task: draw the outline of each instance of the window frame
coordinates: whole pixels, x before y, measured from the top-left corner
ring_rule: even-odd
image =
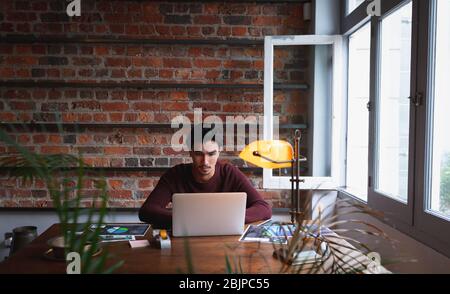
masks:
[[[428,130],[430,122],[428,105],[433,97],[431,93],[430,73],[432,62],[428,57],[433,48],[429,47],[434,43],[419,41],[420,40],[429,40],[433,36],[430,31],[433,18],[431,7],[436,0],[426,1],[412,0],[413,4],[412,61],[411,65],[416,74],[412,76],[411,84],[412,94],[421,93],[423,97],[422,104],[415,108],[414,116],[410,116],[410,121],[415,123],[414,131],[410,135],[410,149],[413,148],[414,154],[410,153],[409,163],[415,165],[409,167],[410,177],[412,188],[408,193],[412,205],[411,218],[406,217],[406,223],[404,217],[397,218],[386,215],[380,221],[425,244],[445,255],[450,257],[450,234],[442,234],[450,231],[450,221],[436,216],[425,211],[426,207],[426,196],[428,192],[425,179],[427,169],[427,142]],[[371,73],[370,77],[371,91],[370,100],[372,109],[370,114],[373,118],[376,108],[374,99],[378,85],[376,81],[379,68],[377,57],[379,46],[378,38],[380,29],[379,22],[380,17],[375,16],[371,17],[366,14],[367,5],[362,5],[347,16],[345,6],[341,12],[341,31],[348,42],[348,36],[367,22],[371,21]],[[393,0],[388,2],[382,1],[382,17],[393,11],[397,7],[409,1],[405,0]],[[369,135],[370,141],[368,146],[374,146],[374,121],[370,117]],[[339,190],[340,197],[350,197],[364,205],[364,201],[345,190]],[[376,208],[384,212],[390,208],[385,205],[374,205],[373,201],[369,201],[366,205],[371,208]],[[369,149],[369,173],[373,172],[374,151]],[[346,0],[341,0],[341,7],[345,5]],[[372,197],[368,194],[368,200]]]
[[[423,12],[422,18],[426,24],[420,28],[419,33],[420,40],[427,40],[427,42],[421,42],[418,63],[419,72],[418,79],[419,82],[418,91],[424,94],[424,99],[417,117],[418,122],[416,147],[418,151],[415,159],[417,163],[417,178],[421,180],[416,181],[416,190],[418,191],[416,199],[415,216],[415,224],[419,230],[434,238],[445,243],[450,244],[450,234],[443,234],[440,232],[450,232],[450,220],[427,211],[427,197],[431,191],[427,183],[429,158],[430,147],[429,143],[431,142],[433,119],[431,111],[432,110],[434,95],[434,75],[435,39],[435,30],[436,10],[437,0],[430,0],[420,4]]]
[[[370,33],[372,29],[370,21],[366,21],[360,23],[352,30],[346,34],[347,37],[345,38],[344,43],[346,55],[345,56],[346,60],[345,61],[346,67],[345,71],[346,73],[344,78],[346,87],[345,92],[344,100],[345,110],[345,164],[344,171],[345,177],[344,186],[341,191],[355,198],[364,203],[368,203],[363,198],[358,195],[353,195],[353,189],[349,188],[347,184],[348,160],[347,161],[348,153],[348,115],[349,99],[348,95],[349,93],[348,89],[349,85],[349,81],[348,77],[350,68],[349,69],[350,57],[350,44],[349,40],[352,35],[367,25],[370,27]],[[369,78],[369,104],[370,102],[370,76]],[[370,131],[368,128],[368,136],[370,137]],[[364,198],[368,198],[367,192]],[[371,110],[367,109],[368,113]],[[369,118],[368,123],[371,122]]]
[[[379,109],[381,78],[381,23],[384,19],[400,9],[412,1],[412,12],[413,16],[411,44],[411,49],[410,96],[413,96],[416,91],[416,77],[417,43],[415,39],[417,28],[417,21],[413,18],[417,11],[417,2],[413,0],[404,0],[397,5],[386,11],[379,17],[374,17],[372,21],[372,28],[374,33],[372,35],[372,55],[371,59],[374,64],[373,69],[371,69],[371,86],[370,101],[373,106],[373,111],[369,113],[370,118],[369,129],[370,127],[369,160],[369,174],[368,203],[371,207],[381,210],[391,218],[409,225],[413,225],[414,189],[414,179],[415,171],[414,160],[415,148],[414,144],[415,140],[415,116],[416,110],[413,104],[410,102],[409,131],[408,173],[408,181],[407,204],[376,191],[375,186],[377,159],[376,157],[378,144],[377,140],[379,131],[377,125],[379,113]]]
[[[300,189],[307,189],[324,190],[337,189],[343,183],[342,174],[342,167],[344,162],[343,155],[341,128],[343,122],[342,115],[342,98],[343,94],[342,79],[342,56],[343,52],[342,48],[343,38],[341,35],[299,35],[291,36],[287,35],[285,36],[266,36],[264,44],[264,140],[273,140],[273,88],[274,76],[273,78],[274,50],[274,46],[289,46],[296,45],[300,46],[313,45],[331,45],[333,50],[332,95],[332,104],[331,108],[332,114],[331,135],[332,133],[331,172],[331,177],[300,177],[306,182],[300,183]],[[291,189],[291,177],[285,176],[274,176],[271,169],[263,169],[263,189]]]

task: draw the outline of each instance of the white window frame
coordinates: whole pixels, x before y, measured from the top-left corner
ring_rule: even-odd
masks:
[[[336,189],[342,185],[343,181],[342,177],[344,173],[342,169],[345,161],[345,151],[342,144],[343,118],[343,50],[343,37],[340,35],[298,35],[293,36],[265,36],[264,67],[264,140],[273,140],[273,96],[274,74],[273,70],[274,58],[274,46],[311,45],[331,45],[333,52],[332,102],[332,124],[331,177],[300,177],[305,181],[300,184],[300,189],[329,190]],[[271,169],[263,169],[263,188],[268,189],[291,189],[290,176],[274,176]]]

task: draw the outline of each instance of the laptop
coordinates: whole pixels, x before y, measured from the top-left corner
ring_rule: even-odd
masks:
[[[177,193],[173,194],[172,199],[173,206],[172,211],[172,233],[174,237],[193,236],[208,236],[231,235],[241,235],[244,230],[245,221],[246,203],[247,196],[245,192],[240,193]]]

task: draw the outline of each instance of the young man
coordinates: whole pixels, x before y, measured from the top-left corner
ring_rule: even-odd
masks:
[[[194,142],[190,144],[191,148],[190,154],[193,164],[181,164],[171,168],[161,177],[157,185],[145,202],[139,212],[139,217],[141,221],[150,223],[156,227],[166,228],[170,228],[172,223],[172,211],[166,207],[171,202],[173,193],[201,193],[224,192],[247,192],[247,198],[245,222],[248,223],[271,218],[272,214],[269,204],[265,202],[246,177],[239,169],[232,165],[218,161],[220,150],[219,144],[213,139],[203,142],[203,139],[210,129],[203,128],[198,132],[201,132],[201,142]],[[194,138],[192,131],[191,138]]]

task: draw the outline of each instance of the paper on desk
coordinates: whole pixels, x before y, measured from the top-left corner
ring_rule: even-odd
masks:
[[[135,236],[133,235],[100,235],[100,237],[102,240],[102,242],[111,242],[128,241],[133,241],[135,240]]]

